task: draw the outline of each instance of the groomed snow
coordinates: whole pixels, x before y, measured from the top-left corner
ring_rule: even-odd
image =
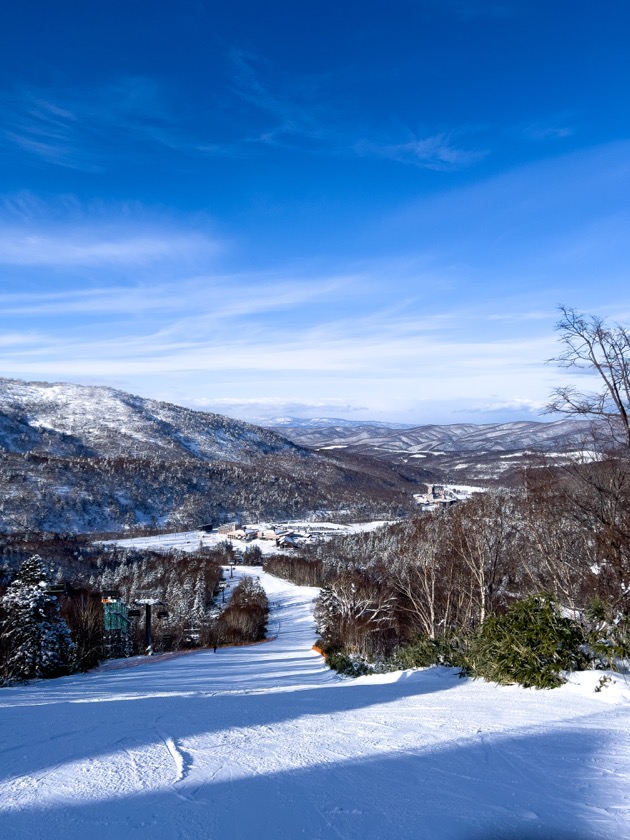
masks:
[[[501,838],[630,838],[630,689],[620,677],[597,694],[594,690],[600,673],[577,674],[572,683],[554,691],[536,691],[459,679],[454,670],[439,668],[347,680],[331,673],[311,647],[315,638],[311,604],[315,590],[286,583],[253,568],[242,570],[260,578],[274,606],[269,627],[276,640],[257,645],[170,657],[121,661],[97,672],[0,690],[0,835],[1,839],[76,840],[151,838],[174,840],[279,840],[343,838],[349,840],[493,840]]]

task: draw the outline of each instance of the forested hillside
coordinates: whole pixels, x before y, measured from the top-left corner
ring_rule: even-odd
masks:
[[[418,490],[418,476],[411,471],[390,470],[367,459],[346,462],[297,446],[272,431],[220,416],[135,397],[112,389],[59,384],[31,383],[0,379],[0,531],[118,531],[139,526],[175,529],[240,517],[253,519],[336,514],[354,517],[397,516],[413,509],[412,493]]]

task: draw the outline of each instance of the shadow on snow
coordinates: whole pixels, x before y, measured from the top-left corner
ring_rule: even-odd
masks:
[[[343,838],[349,840],[589,840],[626,836],[628,796],[623,803],[614,798],[619,795],[593,759],[602,749],[602,731],[570,727],[556,732],[504,737],[445,746],[427,752],[413,751],[260,775],[195,784],[191,781],[164,787],[159,793],[137,794],[91,802],[53,803],[44,807],[32,806],[0,817],[2,838],[27,837],[72,840],[87,837],[96,840],[107,837],[207,840],[223,838],[279,840]],[[369,691],[340,690],[339,708],[368,700]],[[303,696],[293,712],[308,710],[314,698]],[[272,698],[264,706],[266,720],[274,720]]]

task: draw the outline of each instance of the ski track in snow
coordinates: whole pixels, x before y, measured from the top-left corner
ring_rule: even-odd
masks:
[[[340,838],[344,840],[501,840],[630,838],[630,688],[620,676],[597,694],[593,690],[601,674],[585,673],[555,691],[535,691],[459,679],[454,669],[437,668],[347,680],[331,673],[312,647],[315,638],[311,604],[316,590],[286,583],[256,568],[236,570],[259,577],[273,604],[268,631],[276,638],[261,645],[195,652],[185,656],[112,663],[100,671],[0,690],[0,839],[79,840],[154,838],[161,840]]]

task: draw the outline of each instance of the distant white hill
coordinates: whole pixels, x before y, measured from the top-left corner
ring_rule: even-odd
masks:
[[[524,421],[484,424],[463,423],[446,425],[430,424],[416,426],[314,419],[294,425],[285,424],[274,428],[298,444],[329,453],[341,453],[345,456],[369,456],[393,465],[420,465],[446,483],[498,481],[509,484],[517,480],[520,467],[537,457],[555,458],[555,463],[576,459],[593,460],[604,430],[598,429],[599,442],[595,441],[593,425],[589,421],[570,418],[549,422]]]
[[[414,424],[407,424],[367,420],[353,420],[341,418],[303,418],[288,416],[283,417],[269,418],[255,418],[251,421],[260,426],[274,428],[282,428],[286,427],[295,428],[347,427],[351,428],[364,426],[388,428],[393,429],[400,429],[415,428]]]

